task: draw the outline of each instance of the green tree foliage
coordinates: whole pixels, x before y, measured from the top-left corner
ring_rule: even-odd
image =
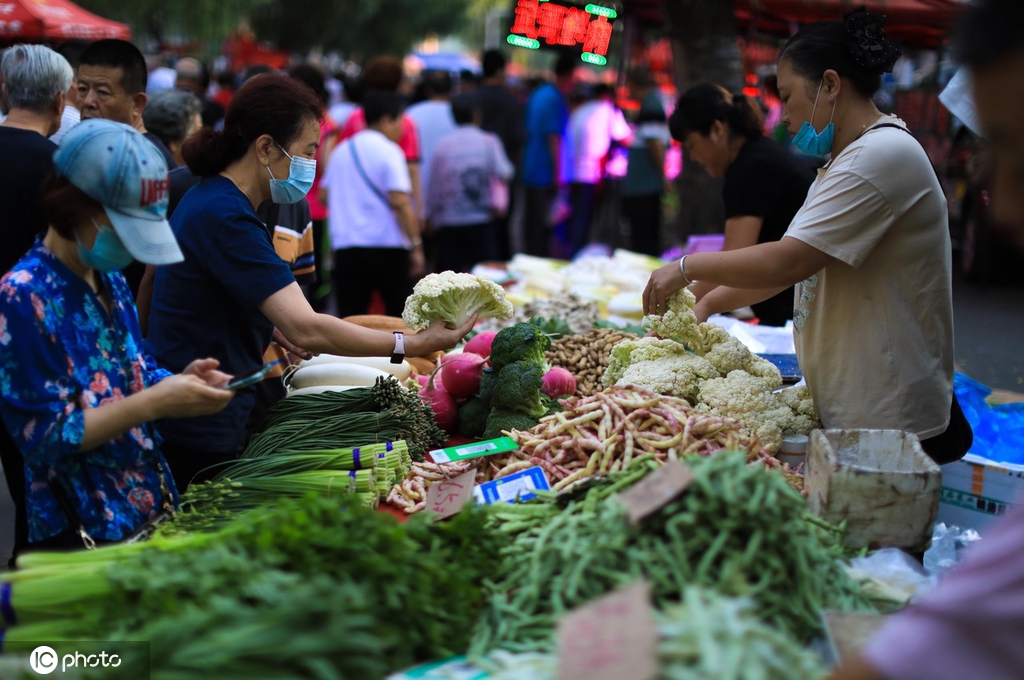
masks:
[[[449,34],[459,31],[468,19],[468,3],[463,0],[270,0],[253,10],[253,25],[258,36],[288,50],[303,51],[312,47],[338,50],[345,54],[360,54],[366,56],[381,54],[404,54],[413,43],[428,33]]]

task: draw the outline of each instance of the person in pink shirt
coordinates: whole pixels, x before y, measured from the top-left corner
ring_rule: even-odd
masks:
[[[1024,504],[1024,496],[1013,509],[986,533],[981,541],[972,548],[963,563],[943,577],[936,589],[920,602],[891,617],[859,657],[850,661],[832,675],[830,680],[1020,680],[1024,675]],[[978,116],[995,155],[996,173],[991,207],[998,220],[1012,225],[1018,240],[1024,236],[1024,133],[1019,117],[1024,108],[1024,4],[1017,0],[983,0],[967,9],[959,29],[956,58],[970,70]]]

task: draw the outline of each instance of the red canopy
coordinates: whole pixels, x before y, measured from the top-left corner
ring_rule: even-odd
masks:
[[[845,12],[866,4],[869,10],[886,15],[887,35],[912,45],[933,47],[942,43],[967,4],[960,0],[736,0],[736,16],[741,29],[752,29],[757,32],[789,35],[792,26],[825,20],[839,20]]]
[[[0,42],[29,42],[50,41],[55,42],[75,38],[90,40],[106,38],[115,38],[130,40],[131,34],[128,26],[95,15],[67,0],[0,0]]]

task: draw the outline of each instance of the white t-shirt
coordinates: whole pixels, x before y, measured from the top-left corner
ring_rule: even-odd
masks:
[[[491,183],[495,177],[508,182],[514,174],[514,167],[507,157],[500,140],[497,136],[470,125],[463,125],[439,141],[434,153],[432,167],[434,177],[427,195],[427,215],[436,227],[482,224],[490,221]]]
[[[78,109],[70,105],[66,105],[63,112],[61,120],[61,124],[57,132],[48,139],[59,146],[61,141],[68,131],[80,122],[81,115]]]
[[[946,200],[924,149],[908,132],[893,128],[869,129],[821,170],[785,236],[795,238],[837,259],[824,269],[797,286],[794,313],[796,352],[825,427],[895,429],[913,432],[923,440],[941,434],[949,424],[954,366],[951,267],[951,251]],[[891,115],[878,122],[906,125]]]
[[[354,248],[406,248],[409,244],[390,205],[389,191],[411,193],[411,183],[405,158],[399,146],[377,131],[366,129],[344,141],[331,155],[320,184],[328,191],[328,224],[333,249]],[[358,171],[353,150],[358,154],[365,176]]]
[[[569,121],[569,134],[572,146],[573,169],[569,181],[587,184],[596,184],[602,180],[603,162],[609,152],[612,141],[622,142],[630,137],[631,130],[622,113],[612,102],[605,100],[595,100],[581,105],[571,115]]]
[[[421,190],[425,197],[429,191],[431,172],[431,165],[435,150],[440,140],[456,130],[457,126],[452,115],[450,102],[444,101],[438,101],[428,100],[416,104],[408,108],[404,113],[416,123],[419,140]]]

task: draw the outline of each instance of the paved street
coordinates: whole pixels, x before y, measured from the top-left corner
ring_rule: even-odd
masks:
[[[1024,314],[1022,308],[1024,293],[1024,282],[994,286],[984,289],[958,282],[954,290],[954,302],[956,333],[956,356],[958,369],[992,388],[1024,393],[1024,351],[1021,344],[1024,339]],[[8,555],[13,542],[13,508],[4,483],[0,480],[0,555]]]

